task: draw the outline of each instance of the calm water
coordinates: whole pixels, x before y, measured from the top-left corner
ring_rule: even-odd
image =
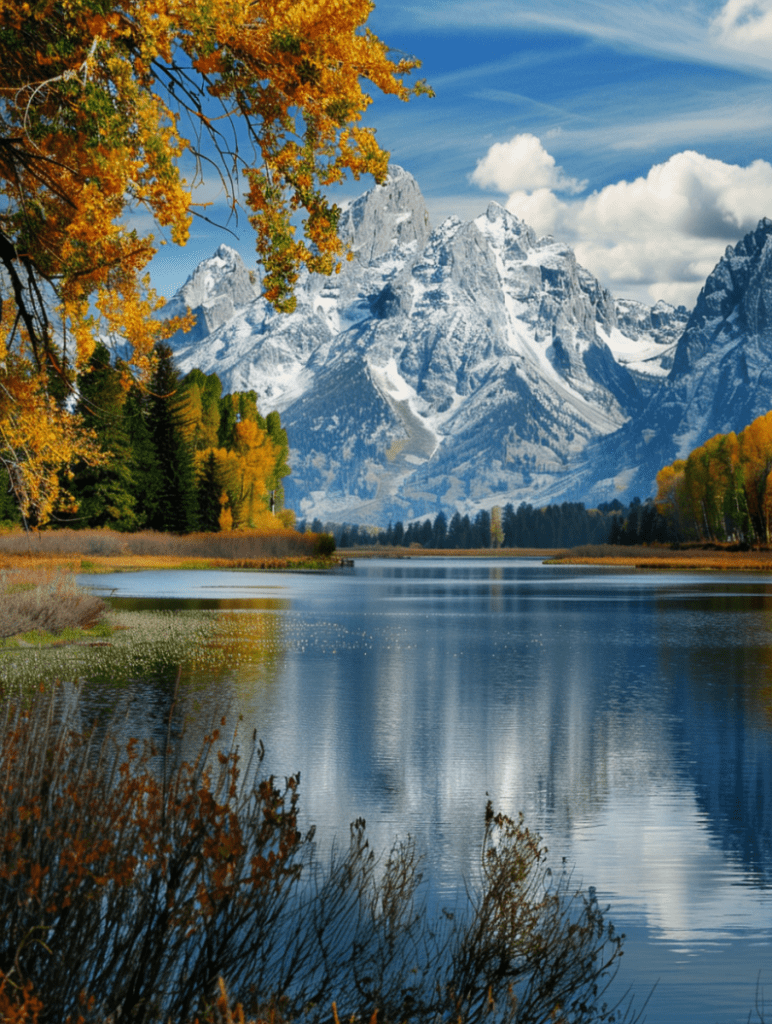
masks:
[[[247,737],[255,727],[267,747],[267,767],[279,776],[301,771],[301,800],[307,820],[317,824],[323,842],[347,837],[349,822],[363,815],[376,848],[410,831],[424,847],[433,887],[449,897],[475,869],[487,793],[505,813],[525,812],[528,822],[541,832],[557,862],[564,855],[586,885],[595,885],[616,926],[628,936],[621,981],[643,995],[658,981],[646,1018],[653,1024],[746,1021],[760,980],[772,1002],[772,576],[660,573],[543,566],[538,561],[418,559],[364,562],[334,575],[205,572],[141,573],[82,579],[88,585],[111,593],[118,607],[202,607],[224,616],[249,615],[253,638],[234,649],[232,664],[212,674],[183,665],[186,707],[193,718],[226,711]],[[170,692],[169,676],[133,684],[135,721],[144,728],[162,730]]]

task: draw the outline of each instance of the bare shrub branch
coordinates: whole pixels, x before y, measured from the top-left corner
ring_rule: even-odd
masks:
[[[213,729],[192,761],[181,760],[178,748],[159,752],[133,741],[123,746],[109,728],[101,741],[73,727],[81,713],[76,702],[57,689],[28,706],[6,704],[0,724],[0,1010],[9,999],[19,1021],[158,1024],[246,1020],[324,1024],[334,1020],[398,1024],[452,1021],[462,1024],[587,1024],[637,1019],[629,1006],[604,1004],[620,959],[622,940],[606,922],[594,894],[577,889],[566,872],[551,877],[541,839],[518,822],[487,809],[479,875],[465,905],[435,914],[424,885],[414,842],[398,841],[385,859],[370,850],[363,820],[352,824],[349,844],[323,865],[314,852],[313,835],[298,829],[298,778],[278,782],[262,772],[263,750],[255,738],[245,762],[236,748]]]

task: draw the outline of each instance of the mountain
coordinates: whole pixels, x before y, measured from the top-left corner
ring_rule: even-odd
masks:
[[[355,256],[331,279],[307,274],[299,281],[297,310],[289,315],[273,313],[235,252],[224,245],[200,266],[164,310],[167,316],[189,305],[198,315],[195,330],[171,339],[180,368],[217,372],[227,390],[256,389],[262,409],[279,408],[293,448],[286,500],[302,516],[383,524],[457,509],[468,512],[509,501],[600,500],[649,492],[664,453],[681,449],[710,424],[734,422],[762,401],[767,292],[763,285],[767,222],[727,254],[708,282],[691,317],[681,308],[616,300],[576,259],[570,248],[552,238],[537,238],[532,229],[496,203],[470,223],[450,218],[433,231],[419,187],[407,172],[392,166],[388,180],[351,203],[341,216],[341,229]],[[744,372],[756,397],[739,400]]]
[[[591,501],[611,487],[623,497],[649,494],[658,469],[679,459],[717,433],[738,432],[772,407],[772,220],[765,218],[734,247],[729,247],[707,280],[675,348],[671,371],[641,410],[618,432],[589,447],[575,485]]]

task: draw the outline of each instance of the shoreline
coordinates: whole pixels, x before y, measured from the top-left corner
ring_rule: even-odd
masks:
[[[588,545],[571,549],[456,549],[370,548],[341,550],[350,560],[380,558],[399,559],[422,558],[497,558],[501,559],[538,558],[551,565],[596,565],[653,570],[700,570],[772,572],[772,549],[733,550],[729,547],[690,547],[678,549],[659,547],[613,547],[609,545]]]
[[[66,553],[0,554],[0,570],[39,569],[87,575],[144,571],[227,570],[247,570],[273,572],[321,572],[354,566],[355,562],[375,559],[406,560],[418,558],[446,559],[539,559],[547,565],[593,565],[654,570],[699,570],[772,572],[772,549],[732,550],[728,547],[677,549],[599,545],[567,549],[526,548],[432,549],[387,547],[341,548],[333,556],[235,558],[152,554],[122,554],[106,555]]]

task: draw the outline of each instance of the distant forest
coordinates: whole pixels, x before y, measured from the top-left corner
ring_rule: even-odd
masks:
[[[298,530],[332,534],[341,549],[380,544],[384,546],[407,547],[415,546],[426,549],[535,548],[559,549],[587,544],[635,545],[672,542],[676,540],[671,528],[650,499],[644,502],[635,497],[627,508],[616,500],[589,510],[581,503],[554,504],[539,508],[522,502],[516,510],[512,503],[486,511],[481,510],[473,518],[456,512],[450,519],[441,511],[434,518],[405,525],[399,520],[385,530],[353,524],[322,523],[317,517],[309,524],[305,520],[297,524]]]

